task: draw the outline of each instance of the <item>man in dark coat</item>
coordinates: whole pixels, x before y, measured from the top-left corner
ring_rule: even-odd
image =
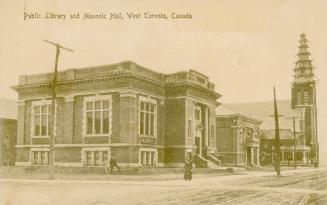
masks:
[[[116,159],[115,154],[111,154],[111,157],[109,162],[110,168],[110,173],[112,174],[113,173],[113,169],[116,167],[117,168],[119,172],[121,172],[120,168],[117,164],[117,160]]]
[[[190,180],[192,180],[192,173],[193,163],[190,156],[187,156],[186,160],[185,161],[184,170],[185,168],[184,173],[184,179],[185,181]]]

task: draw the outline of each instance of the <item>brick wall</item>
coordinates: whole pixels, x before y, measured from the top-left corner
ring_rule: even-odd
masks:
[[[25,104],[20,104],[18,105],[17,128],[17,144],[19,145],[23,145],[25,141],[25,111]]]
[[[81,144],[83,143],[82,139],[83,139],[82,133],[83,125],[83,96],[75,96],[74,99],[74,130],[73,143],[77,144]]]
[[[135,143],[136,141],[136,132],[137,134],[136,125],[136,109],[137,111],[136,104],[136,96],[134,97],[128,96],[126,97],[120,97],[120,103],[119,107],[120,115],[119,119],[120,121],[119,125],[120,127],[120,142],[123,143]]]
[[[166,121],[165,117],[165,105],[161,102],[163,101],[159,101],[157,104],[157,123],[158,121],[157,128],[157,144],[160,145],[164,145],[165,129],[165,125]]]
[[[16,151],[16,162],[29,162],[29,150],[31,149],[27,148],[17,148]]]
[[[216,128],[216,140],[217,148],[219,152],[228,152],[232,150],[232,144],[233,130],[230,128]]]
[[[64,134],[63,139],[64,137],[64,143],[73,144],[74,142],[74,103],[71,98],[71,101],[67,101],[67,99],[64,103],[64,117],[63,122],[64,120],[63,126]]]
[[[112,131],[111,142],[114,143],[125,142],[120,140],[121,135],[120,137],[120,98],[119,94],[116,93],[112,95]],[[126,136],[125,139],[126,141]]]
[[[164,159],[165,163],[184,163],[185,159],[185,149],[183,148],[165,148],[165,152]]]
[[[165,145],[184,145],[185,143],[185,99],[169,99],[165,101],[166,111],[166,130],[167,130],[166,134]]]
[[[69,147],[65,148],[55,148],[55,162],[66,163],[80,163],[81,161],[81,148],[79,147]]]
[[[24,144],[30,144],[31,142],[31,125],[32,109],[32,101],[26,101],[25,106],[25,118],[24,135]]]
[[[64,135],[64,126],[66,122],[64,121],[65,117],[65,113],[64,111],[65,107],[65,103],[63,98],[57,98],[56,103],[57,103],[56,110],[56,136],[55,140],[56,144],[64,144],[69,143],[69,140],[66,139]],[[68,120],[71,121],[72,119]]]
[[[195,139],[194,141],[195,135],[195,128],[194,111],[194,104],[193,100],[187,99],[185,99],[186,105],[186,111],[185,128],[185,140],[186,145],[193,146],[195,143]],[[188,134],[189,130],[188,120],[191,120],[191,132],[189,133]],[[190,137],[189,135],[190,133]]]

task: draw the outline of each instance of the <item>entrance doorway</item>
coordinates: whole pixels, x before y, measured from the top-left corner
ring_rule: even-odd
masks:
[[[196,154],[198,155],[202,152],[200,152],[201,146],[201,142],[200,144],[201,140],[201,137],[197,136],[195,138]]]
[[[246,155],[247,165],[250,166],[251,166],[251,149],[252,148],[248,147],[246,149]]]

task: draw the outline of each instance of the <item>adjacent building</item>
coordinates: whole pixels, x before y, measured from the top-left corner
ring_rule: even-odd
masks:
[[[220,159],[223,165],[230,166],[260,166],[260,160],[259,127],[262,121],[250,116],[240,112],[232,107],[225,105],[220,105],[216,110],[217,114],[216,119],[216,142],[218,158]]]
[[[14,165],[15,161],[15,149],[17,134],[16,136],[17,126],[17,107],[16,102],[11,100],[7,99],[0,98],[0,166],[7,166]]]
[[[280,164],[287,166],[310,165],[310,147],[306,146],[304,142],[305,140],[302,134],[298,132],[294,133],[291,129],[280,129],[279,133],[280,139]],[[261,156],[260,160],[262,165],[270,165],[275,163],[275,130],[261,130],[260,133],[260,152]]]
[[[294,141],[295,143],[295,154],[297,159],[297,163],[303,165],[311,162],[310,157],[310,152],[311,148],[305,144],[305,135],[304,130],[305,126],[305,122],[304,118],[305,114],[305,110],[301,108],[295,109],[291,109],[291,100],[278,100],[277,105],[280,116],[279,121],[280,146],[281,156],[288,156],[281,158],[283,165],[294,164],[293,160],[294,150]],[[260,165],[269,165],[274,164],[275,160],[275,122],[272,114],[274,106],[273,101],[267,101],[265,102],[242,103],[234,104],[229,104],[228,106],[253,116],[261,121],[260,128],[258,134],[260,141]],[[294,140],[293,119],[294,115],[295,136]],[[290,157],[288,153],[292,153],[292,160]]]
[[[28,75],[20,76],[19,85],[12,87],[19,93],[18,106],[18,123],[16,153],[16,165],[47,165],[49,161],[49,137],[53,127],[55,135],[54,158],[55,166],[101,166],[107,164],[111,153],[115,154],[120,166],[182,166],[186,155],[190,154],[203,161],[216,152],[216,115],[215,111],[217,100],[221,95],[215,91],[215,85],[210,82],[208,77],[194,70],[178,72],[171,74],[158,73],[130,61],[115,64],[77,69],[68,69],[58,73],[57,94],[54,121],[54,128],[51,122],[51,93],[53,74],[49,73],[34,75]]]

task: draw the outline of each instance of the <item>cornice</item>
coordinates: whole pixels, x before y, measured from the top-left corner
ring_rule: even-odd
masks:
[[[158,87],[165,88],[173,86],[182,86],[191,87],[195,89],[196,90],[203,92],[215,97],[217,99],[221,97],[222,95],[218,93],[213,90],[208,89],[191,82],[177,82],[177,83],[157,81],[147,77],[137,74],[130,73],[126,74],[115,74],[107,77],[95,78],[77,80],[59,81],[57,84],[58,87],[68,85],[72,85],[85,84],[94,82],[111,81],[129,79],[134,79],[142,81],[146,81],[146,83],[153,85]],[[25,91],[27,91],[32,89],[41,88],[51,88],[52,84],[51,82],[42,82],[44,83],[31,84],[14,86],[10,87],[18,92]]]

